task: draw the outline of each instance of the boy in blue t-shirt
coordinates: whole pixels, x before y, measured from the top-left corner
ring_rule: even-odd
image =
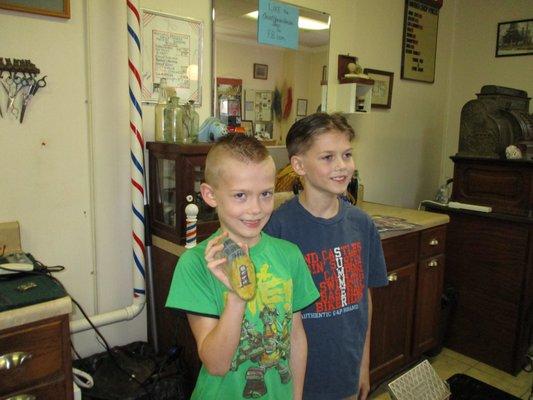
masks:
[[[265,232],[297,244],[304,255],[314,281],[320,293],[320,300],[301,311],[308,342],[308,360],[304,388],[304,400],[325,400],[366,399],[370,388],[369,377],[370,329],[372,306],[369,288],[387,285],[385,263],[379,235],[370,217],[358,208],[339,198],[345,192],[355,169],[352,153],[352,143],[355,133],[344,117],[339,114],[316,113],[296,122],[289,130],[286,143],[292,168],[299,176],[303,185],[303,191],[276,210],[265,228]]]

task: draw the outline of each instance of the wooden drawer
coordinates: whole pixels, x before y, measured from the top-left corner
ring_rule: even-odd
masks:
[[[382,243],[387,269],[389,271],[417,262],[418,233],[416,233],[408,234],[383,240]]]
[[[29,359],[18,366],[0,371],[0,396],[4,396],[10,393],[48,381],[58,380],[63,377],[62,342],[64,320],[53,319],[37,324],[33,324],[20,328],[7,330],[0,334],[0,356],[16,352],[22,352],[28,355]]]
[[[445,249],[446,226],[440,226],[438,227],[429,229],[422,231],[420,238],[420,258],[426,258],[435,255],[439,254],[444,253]]]
[[[18,391],[5,396],[0,396],[0,400],[9,400],[17,397],[15,396],[27,395],[34,396],[36,400],[63,400],[67,398],[65,394],[66,390],[65,386],[67,384],[65,380],[61,380],[52,383],[44,384],[36,386],[23,390]]]

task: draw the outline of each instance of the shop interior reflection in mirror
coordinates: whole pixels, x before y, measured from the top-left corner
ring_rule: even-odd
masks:
[[[297,114],[296,99],[307,99],[307,113],[312,113],[318,110],[326,110],[327,80],[324,76],[328,63],[330,18],[328,14],[299,7],[299,42],[297,50],[261,44],[257,41],[258,0],[213,0],[214,14],[214,47],[213,51],[215,84],[213,90],[215,116],[228,125],[229,131],[251,132],[257,137],[271,144],[283,144],[287,131],[296,120],[303,117]]]

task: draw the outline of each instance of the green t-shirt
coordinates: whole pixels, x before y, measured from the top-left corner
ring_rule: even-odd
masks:
[[[301,310],[316,300],[319,296],[301,252],[294,244],[262,233],[260,242],[248,251],[256,269],[257,287],[255,297],[248,302],[241,328],[241,338],[233,359],[230,371],[224,376],[213,376],[202,366],[192,398],[206,400],[215,399],[220,400],[246,398],[275,399],[283,400],[292,399],[292,379],[290,369],[290,334],[292,327],[292,314]],[[213,236],[187,251],[181,256],[175,270],[166,306],[183,310],[187,312],[219,318],[224,309],[228,290],[207,268],[204,255],[207,242],[220,232],[216,232]]]

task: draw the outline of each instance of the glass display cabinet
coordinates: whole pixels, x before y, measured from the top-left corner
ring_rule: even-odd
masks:
[[[200,241],[207,237],[219,227],[216,212],[203,201],[200,194],[200,185],[203,179],[205,159],[211,144],[178,144],[159,142],[148,142],[147,147],[149,154],[149,192],[151,227],[152,234],[180,245],[185,245],[186,221],[185,208],[189,202],[187,196],[192,196],[193,201],[199,208],[199,213],[197,217],[197,240]]]

